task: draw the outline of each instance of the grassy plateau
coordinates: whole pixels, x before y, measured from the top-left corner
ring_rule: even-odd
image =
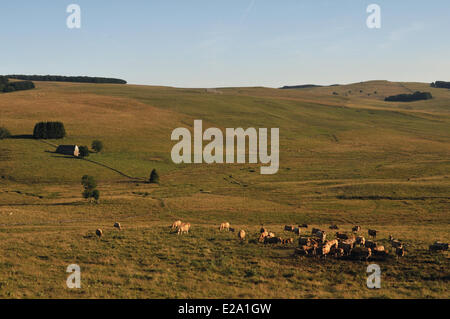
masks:
[[[9,129],[13,137],[0,141],[0,297],[7,298],[450,298],[450,261],[448,252],[430,253],[427,247],[435,241],[450,242],[450,90],[430,88],[429,84],[372,81],[340,86],[285,90],[258,87],[248,88],[186,89],[150,86],[35,82],[37,89],[0,95],[0,125]],[[203,128],[280,128],[280,169],[276,175],[259,175],[260,164],[174,164],[169,156],[174,143],[170,137],[174,128],[185,127],[192,130],[195,119],[203,120]],[[344,231],[350,231],[353,225],[360,225],[366,238],[368,228],[379,230],[378,242],[391,249],[387,239],[389,234],[405,242],[406,257],[378,262],[382,270],[381,289],[367,289],[367,262],[299,257],[294,255],[298,236],[284,231],[284,224],[303,224],[325,229],[335,223]],[[88,161],[56,154],[54,145],[65,144],[90,145],[97,138],[106,146],[102,152],[90,154]],[[64,123],[68,136],[62,140],[35,140],[30,137],[36,122],[54,120]],[[97,204],[82,199],[81,177],[87,173],[97,179],[101,197]],[[261,224],[283,238],[295,237],[294,245],[264,245],[256,241]],[[416,91],[432,92],[432,100],[404,103],[383,101],[386,96]],[[68,289],[66,267],[77,263],[81,268],[81,289]],[[177,219],[192,223],[190,234],[181,236],[171,233],[169,226]],[[245,229],[248,238],[241,243],[234,232],[219,232],[219,224],[227,220],[236,230]],[[160,175],[160,185],[143,183],[154,167]],[[123,225],[122,232],[112,228],[116,221]],[[100,240],[94,233],[100,227],[104,234]],[[135,178],[124,177],[115,170]]]

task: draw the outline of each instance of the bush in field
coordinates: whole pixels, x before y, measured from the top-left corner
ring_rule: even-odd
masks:
[[[0,140],[7,138],[9,138],[11,135],[8,129],[4,128],[5,127],[0,127]]]
[[[66,133],[63,122],[40,122],[35,125],[33,133],[33,137],[36,139],[60,139],[66,137]]]
[[[100,196],[100,192],[96,189],[97,185],[97,183],[94,178],[94,177],[88,175],[84,175],[81,180],[81,184],[83,185],[84,190],[82,193],[83,198],[90,200],[92,198],[96,201],[98,201]]]
[[[159,184],[159,175],[156,170],[157,169],[153,169],[151,172],[149,180],[149,183],[152,183]]]
[[[412,94],[403,94],[391,96],[385,98],[385,101],[396,102],[410,102],[415,101],[432,99],[432,97],[431,93],[427,92],[421,92],[417,91]]]
[[[93,141],[91,146],[93,150],[97,152],[97,153],[102,151],[103,149],[103,144],[102,142],[98,140],[95,140]]]
[[[85,157],[89,156],[89,150],[87,146],[80,146],[79,149],[79,157]]]

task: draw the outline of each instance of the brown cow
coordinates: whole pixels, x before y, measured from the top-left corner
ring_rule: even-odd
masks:
[[[344,249],[340,248],[334,248],[332,247],[330,251],[330,254],[337,258],[343,257],[345,254]]]
[[[372,254],[372,250],[370,248],[360,247],[354,247],[356,248],[352,249],[350,256],[355,259],[365,259],[366,261],[370,258]]]
[[[395,248],[400,248],[404,245],[398,240],[392,240],[391,243],[392,247]]]
[[[261,233],[259,238],[258,240],[259,242],[263,242],[266,237],[268,237],[269,233],[268,232],[265,232]]]
[[[266,237],[264,240],[264,244],[277,244],[282,243],[282,239],[279,237],[270,237],[272,238]]]
[[[311,239],[308,237],[300,237],[299,240],[299,245],[302,246],[307,245],[305,246],[310,246],[311,244]]]
[[[177,229],[182,223],[182,221],[180,220],[178,220],[174,222],[171,227],[172,230]]]
[[[362,246],[365,246],[365,242],[366,242],[365,238],[363,236],[360,236],[356,237],[356,244],[358,244]]]
[[[321,242],[322,243],[324,243],[326,239],[326,235],[327,236],[325,231],[320,231],[318,232],[315,233],[316,238],[317,236]]]
[[[230,227],[230,223],[228,222],[224,222],[226,223],[221,223],[221,224],[219,228],[220,231],[224,230],[228,230],[229,232]]]
[[[356,225],[356,227],[355,225],[352,229],[353,232],[357,232],[361,231],[361,226]]]
[[[294,231],[294,228],[296,228],[292,225],[285,225],[284,230],[286,231],[290,231],[290,232]]]
[[[120,223],[118,222],[117,221],[114,225],[114,227],[118,229],[120,231],[122,228]]]
[[[339,232],[337,232],[336,235],[337,238],[342,240],[346,240],[350,238],[351,237],[347,234]]]
[[[339,243],[338,240],[334,239],[335,240],[327,241],[326,243],[328,246],[329,244],[331,248],[338,248]]]
[[[372,237],[374,239],[376,239],[377,233],[379,231],[370,229],[368,231],[368,235]]]
[[[245,241],[246,234],[244,230],[240,230],[238,233],[238,238],[243,241],[244,239]]]
[[[377,243],[373,241],[367,240],[365,242],[365,247],[368,248],[375,249],[377,247]]]
[[[354,246],[354,241],[349,239],[347,240],[346,240],[339,242],[338,247],[339,248],[343,249],[345,253],[345,254],[349,255],[352,250]]]
[[[177,234],[179,235],[185,233],[189,233],[189,232],[191,225],[190,223],[183,223],[178,227],[178,231]]]
[[[400,256],[401,257],[405,256],[405,249],[402,247],[398,247],[400,248],[396,248],[396,252],[397,260]]]

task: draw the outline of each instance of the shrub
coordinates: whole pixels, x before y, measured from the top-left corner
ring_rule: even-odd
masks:
[[[79,156],[82,157],[88,157],[89,155],[89,150],[87,146],[79,146]]]
[[[98,140],[94,140],[92,143],[92,149],[97,152],[101,152],[103,149],[103,144],[102,142]]]
[[[86,190],[93,190],[97,187],[97,183],[94,178],[94,177],[88,175],[84,175],[82,178],[81,183]]]
[[[149,183],[152,183],[159,184],[159,175],[156,170],[157,169],[153,169],[151,172],[149,180]]]
[[[385,98],[385,101],[396,102],[410,102],[415,101],[432,99],[432,97],[431,93],[427,92],[421,92],[417,91],[412,94],[403,94],[391,96]]]
[[[99,200],[100,194],[99,190],[96,189],[92,191],[92,195],[91,197],[95,199],[97,201]]]
[[[5,127],[0,127],[0,140],[7,138],[9,138],[11,135],[8,129],[4,128]]]
[[[58,139],[63,138],[66,136],[66,132],[64,126],[64,124],[60,122],[40,122],[35,125],[33,133],[33,137],[36,139]]]
[[[97,202],[100,196],[100,192],[96,189],[97,185],[97,183],[94,178],[94,177],[88,175],[84,175],[81,180],[81,184],[83,185],[84,189],[82,193],[83,198],[90,200],[92,197]]]

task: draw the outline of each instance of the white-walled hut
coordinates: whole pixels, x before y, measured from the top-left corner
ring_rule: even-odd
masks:
[[[77,145],[61,145],[57,147],[56,152],[57,153],[66,155],[70,155],[78,157],[79,155],[79,149]]]

